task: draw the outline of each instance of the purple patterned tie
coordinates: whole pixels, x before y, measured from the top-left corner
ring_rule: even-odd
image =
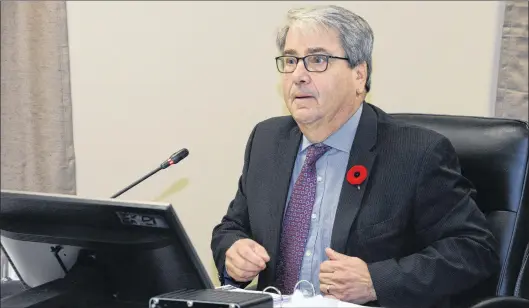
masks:
[[[306,158],[304,164],[293,188],[288,206],[283,221],[283,228],[280,241],[280,247],[277,271],[277,281],[278,289],[284,294],[292,294],[294,287],[298,280],[307,239],[310,226],[310,219],[315,201],[316,191],[316,161],[331,148],[323,144],[315,144],[308,147]]]

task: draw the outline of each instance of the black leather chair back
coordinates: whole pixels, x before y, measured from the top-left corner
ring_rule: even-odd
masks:
[[[529,308],[529,300],[524,299],[517,297],[510,296],[508,297],[503,297],[491,298],[472,306],[471,308]]]
[[[524,298],[529,299],[529,243],[526,247],[526,248],[521,268],[518,279],[516,284],[514,296],[516,296]]]
[[[496,285],[496,294],[488,294],[493,295],[510,296],[514,295],[516,283],[519,276],[525,249],[529,240],[529,202],[528,181],[529,131],[527,122],[507,119],[455,116],[416,114],[393,114],[394,118],[441,133],[451,141],[458,155],[461,164],[462,174],[472,182],[477,192],[477,204],[486,216],[492,231],[499,243],[499,249],[502,268],[492,283]]]

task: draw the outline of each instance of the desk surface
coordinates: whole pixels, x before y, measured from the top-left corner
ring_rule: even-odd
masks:
[[[1,292],[0,298],[4,298],[21,292],[25,290],[25,288],[23,284],[19,281],[15,280],[4,280],[0,282],[1,286],[0,290]]]

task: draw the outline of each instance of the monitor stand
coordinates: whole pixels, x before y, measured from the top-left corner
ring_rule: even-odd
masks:
[[[74,266],[68,271],[64,277],[21,292],[17,294],[2,299],[1,304],[1,308],[47,308],[78,307],[95,302],[112,301],[112,292],[109,291],[107,285],[108,279],[106,279],[103,268],[98,264],[94,254],[87,250],[81,250]]]

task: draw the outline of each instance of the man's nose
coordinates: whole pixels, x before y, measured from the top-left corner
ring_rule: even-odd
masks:
[[[293,78],[295,83],[308,83],[310,80],[309,72],[307,71],[303,61],[299,60],[294,71],[292,73]]]

